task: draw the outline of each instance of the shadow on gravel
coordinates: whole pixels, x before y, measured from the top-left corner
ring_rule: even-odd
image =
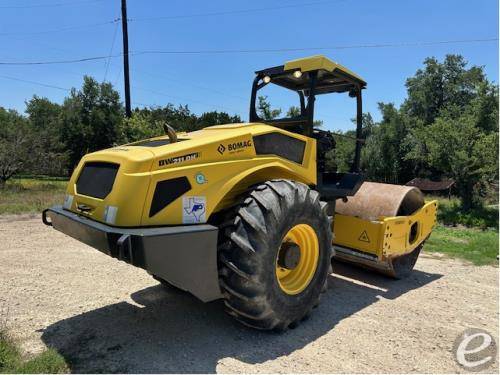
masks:
[[[46,345],[59,351],[70,364],[73,372],[86,373],[109,372],[162,373],[214,373],[220,359],[230,357],[249,364],[260,363],[286,355],[305,346],[330,331],[342,320],[374,303],[380,298],[394,299],[407,292],[424,286],[442,276],[416,270],[408,279],[397,281],[344,264],[335,264],[334,273],[329,279],[329,289],[323,296],[321,303],[308,320],[295,329],[280,334],[246,329],[224,313],[223,303],[219,301],[203,304],[189,294],[173,290],[166,290],[160,285],[147,288],[134,293],[132,298],[138,305],[122,302],[84,313],[58,322],[50,326],[44,331],[42,338]]]

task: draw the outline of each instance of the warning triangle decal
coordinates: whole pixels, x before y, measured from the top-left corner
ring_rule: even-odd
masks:
[[[364,230],[359,237],[358,240],[363,242],[370,243],[370,240],[366,231],[367,230]]]

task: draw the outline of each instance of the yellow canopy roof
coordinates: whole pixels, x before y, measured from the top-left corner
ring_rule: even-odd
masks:
[[[289,61],[285,63],[284,68],[285,71],[290,70],[296,70],[298,69],[303,72],[311,71],[316,70],[325,70],[331,72],[338,71],[345,74],[358,80],[362,83],[366,85],[366,81],[356,74],[347,68],[329,59],[323,55],[316,55],[312,56]]]

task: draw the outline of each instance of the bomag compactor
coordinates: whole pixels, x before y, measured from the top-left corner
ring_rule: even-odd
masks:
[[[253,82],[248,123],[213,126],[188,133],[177,133],[166,123],[164,136],[91,153],[84,156],[72,174],[63,205],[50,208],[43,212],[44,223],[113,257],[146,270],[162,283],[188,291],[204,302],[223,298],[228,313],[242,323],[255,328],[283,330],[303,320],[318,303],[332,269],[332,258],[376,269],[396,278],[404,277],[412,270],[424,242],[428,238],[435,223],[437,205],[435,201],[425,203],[421,192],[415,188],[366,182],[358,171],[362,144],[362,91],[366,86],[365,81],[353,72],[323,56],[314,56],[287,62],[283,65],[257,71]],[[352,167],[349,174],[328,170],[324,155],[336,146],[333,133],[314,127],[315,97],[331,93],[346,93],[357,101],[357,137]],[[296,92],[299,112],[295,117],[270,120],[261,119],[255,106],[259,91],[268,84]]]

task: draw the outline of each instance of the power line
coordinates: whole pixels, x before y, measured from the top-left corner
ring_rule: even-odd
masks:
[[[154,107],[159,105],[153,104],[148,104],[136,101],[132,101],[132,104],[137,106],[150,107]]]
[[[320,5],[328,3],[337,2],[348,1],[346,0],[325,0],[321,1],[318,1],[306,3],[294,4],[278,6],[271,7],[255,8],[236,10],[199,13],[181,15],[165,16],[147,17],[133,18],[128,21],[137,21],[167,20],[175,19],[179,19],[201,17],[219,16],[249,13],[258,12],[278,10],[293,8],[307,7],[309,6]]]
[[[116,23],[113,35],[109,56],[112,56],[116,38],[117,34],[118,27],[118,23]],[[103,77],[103,82],[107,81],[106,80],[110,64],[111,58],[112,57],[109,57],[106,63],[104,78]]]
[[[21,79],[19,78],[0,75],[0,79],[1,78],[9,80],[21,82],[28,83],[36,85],[45,87],[52,88],[64,91],[71,91],[71,89],[53,85],[39,82]]]
[[[0,60],[0,65],[11,65],[15,66],[32,65],[47,65],[66,64],[100,60],[107,59],[111,57],[119,57],[124,55],[120,53],[120,54],[100,56],[89,57],[76,59],[59,60],[45,61],[34,61],[12,62],[1,62]]]
[[[369,44],[347,45],[336,46],[314,47],[287,48],[273,49],[245,49],[223,50],[155,50],[130,52],[129,55],[135,55],[133,56],[144,55],[168,54],[175,55],[204,54],[234,54],[267,53],[274,53],[312,51],[340,50],[349,49],[369,49],[399,47],[417,47],[437,45],[450,44],[477,43],[494,42],[500,40],[496,37],[495,38],[473,39],[433,41],[410,42],[388,43]],[[49,65],[77,63],[100,60],[117,57],[122,57],[123,53],[111,55],[87,57],[83,58],[46,61],[0,61],[0,65],[10,65],[14,66],[31,65]]]
[[[335,0],[325,0],[323,1],[319,1],[307,3],[286,5],[273,7],[247,9],[227,11],[214,12],[194,14],[181,15],[158,17],[151,17],[128,19],[129,22],[133,21],[137,21],[177,19],[199,17],[204,17],[237,14],[285,9],[312,6],[326,3],[330,3]],[[17,35],[33,35],[62,32],[88,28],[112,24],[121,20],[118,17],[117,19],[110,21],[99,23],[84,25],[55,29],[30,32],[10,32],[0,33],[0,36]],[[80,1],[68,3],[59,3],[42,5],[24,6],[12,6],[0,7],[0,9],[13,9],[58,6],[62,6],[80,4],[99,2],[105,1],[107,0],[94,0],[90,1]],[[337,0],[337,2],[346,1],[348,0]]]
[[[37,43],[39,44],[43,44],[48,48],[46,49],[50,49],[62,52],[70,53],[74,53],[74,50],[63,49],[59,48],[55,48],[47,43],[38,41]],[[117,17],[116,19],[114,32],[113,37],[113,42],[112,40],[110,55],[111,55],[114,48],[112,47],[114,46],[117,33],[118,25],[118,21],[121,19]],[[107,74],[109,73],[109,69],[111,61],[111,58],[108,58],[105,64],[105,72],[103,82],[106,81]],[[67,70],[64,72],[81,77],[85,75],[85,73],[77,73],[73,71],[67,71]],[[113,82],[112,86],[116,86],[118,80],[121,73],[119,73],[119,74]]]
[[[73,26],[72,26],[55,29],[46,30],[29,32],[4,32],[0,33],[0,36],[23,35],[36,35],[43,34],[56,33],[74,30],[86,29],[113,24],[114,24],[120,21],[120,18],[109,21],[98,23]]]
[[[122,76],[123,70],[123,64],[121,64],[120,66],[120,70],[119,68],[118,73],[113,81],[112,85],[116,87],[121,76]]]
[[[87,0],[85,1],[78,1],[54,3],[42,4],[23,5],[7,6],[0,6],[0,9],[21,9],[38,8],[59,7],[78,5],[94,3],[106,1],[107,0]]]
[[[138,51],[134,52],[134,55],[160,54],[235,54],[258,53],[296,52],[303,51],[341,50],[346,49],[361,49],[399,47],[415,47],[436,45],[449,44],[472,43],[489,42],[498,41],[498,38],[488,38],[484,39],[470,39],[456,40],[434,41],[410,42],[388,43],[368,44],[350,45],[315,47],[284,48],[276,49],[245,49],[223,50],[179,50],[175,51],[169,50],[154,50]]]
[[[204,17],[235,14],[254,12],[285,9],[310,6],[333,2],[333,0],[324,0],[315,2],[280,6],[263,8],[258,8],[238,10],[194,14],[158,17],[151,17],[128,19],[129,22],[134,21],[158,20],[165,19],[174,19],[200,17]],[[118,18],[114,20],[100,23],[76,26],[63,28],[30,32],[12,32],[0,33],[0,36],[15,35],[33,35],[68,31],[112,24],[121,20]],[[107,0],[94,0],[90,1],[81,1],[69,3],[60,3],[43,5],[23,6],[10,6],[0,7],[0,9],[7,9],[12,8],[12,9],[41,7],[73,5],[106,1]],[[337,0],[340,1],[348,1],[346,0]]]
[[[157,77],[174,83],[179,86],[189,86],[198,89],[204,90],[215,93],[220,95],[237,99],[247,102],[249,98],[245,98],[241,96],[227,93],[213,88],[196,84],[191,84],[181,79],[174,79],[166,76],[162,74],[154,73],[147,71],[141,70],[134,68],[130,70],[140,73],[145,74],[152,77]]]

